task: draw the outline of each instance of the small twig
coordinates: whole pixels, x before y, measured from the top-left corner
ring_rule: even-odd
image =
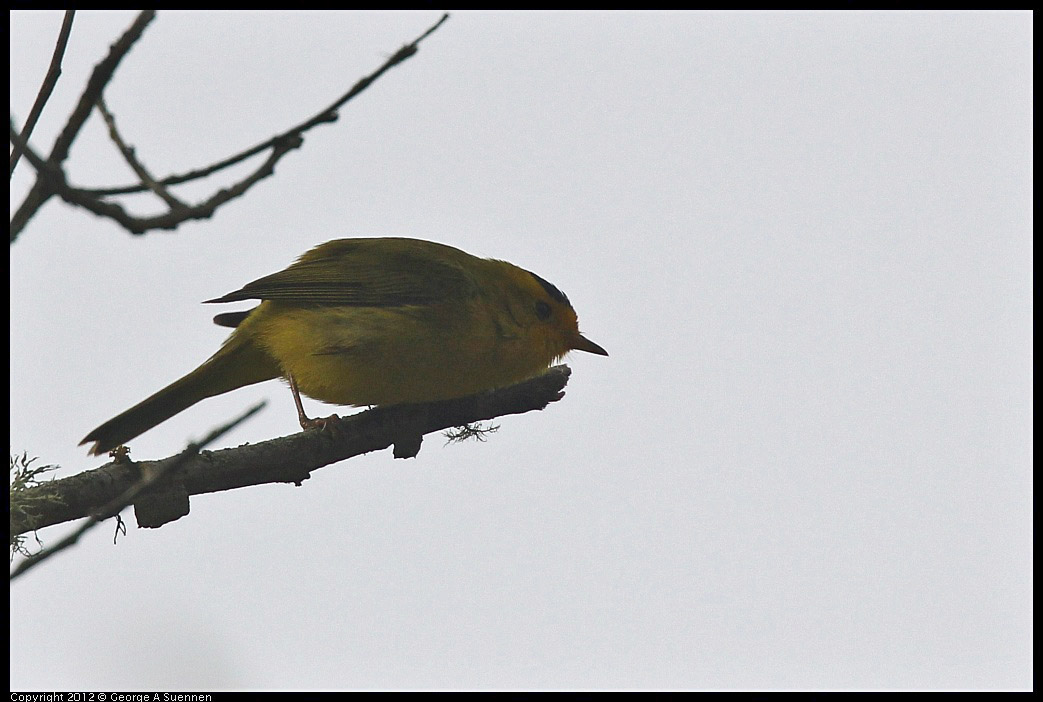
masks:
[[[131,26],[110,49],[108,56],[96,66],[77,104],[58,137],[47,161],[55,166],[60,166],[67,158],[72,145],[90,114],[91,110],[123,58],[140,37],[155,15],[155,10],[146,10],[141,12]],[[10,239],[12,243],[31,218],[48,199],[56,193],[48,185],[50,179],[39,174],[37,180],[11,219]]]
[[[447,440],[446,445],[453,443],[461,443],[471,439],[484,443],[487,439],[488,435],[496,432],[500,429],[498,425],[482,426],[481,423],[475,422],[452,428],[443,433]]]
[[[211,165],[184,174],[168,176],[158,182],[166,187],[206,177],[236,164],[262,152],[291,137],[298,136],[320,124],[333,122],[338,119],[337,110],[366,89],[387,71],[417,53],[419,43],[433,33],[450,17],[446,12],[438,21],[410,43],[405,45],[373,73],[360,79],[350,90],[330,105],[312,117],[274,137]],[[138,193],[147,189],[141,185],[126,186],[98,189],[83,189],[82,192],[97,196],[107,196]]]
[[[100,96],[96,104],[108,128],[110,137],[114,142],[128,164],[146,186],[169,205],[172,212],[181,212],[189,209],[188,205],[175,197],[163,186],[156,181],[136,156],[135,150],[124,141],[117,128],[114,116],[108,109],[103,96]]]
[[[22,141],[27,142],[61,74],[61,65],[71,31],[76,10],[67,10],[65,14],[48,70],[21,133]],[[16,147],[12,150],[10,157],[10,174],[12,175],[21,156],[21,150]]]
[[[267,403],[261,402],[228,423],[212,431],[201,442],[191,444],[174,460],[153,471],[144,471],[141,478],[121,495],[88,516],[76,530],[53,546],[41,551],[29,559],[22,561],[9,576],[12,581],[40,563],[74,544],[88,531],[105,519],[116,516],[135,501],[141,494],[151,488],[167,475],[186,463],[202,449],[261,410]]]
[[[67,202],[84,208],[98,215],[113,219],[133,234],[141,234],[152,229],[173,229],[190,219],[207,219],[223,204],[242,195],[258,181],[273,174],[275,165],[285,154],[301,145],[301,140],[290,138],[276,146],[269,158],[253,173],[229,188],[220,190],[206,202],[177,211],[173,210],[151,217],[136,217],[127,213],[121,205],[104,200],[86,191],[74,187],[69,184],[61,168],[43,159],[28,145],[23,142],[11,124],[10,140],[23,149],[26,159],[38,170],[39,176],[38,182],[43,181],[52,193],[56,193]]]
[[[157,181],[136,158],[134,151],[120,137],[111,114],[103,103],[100,93],[105,83],[96,80],[102,66],[111,60],[117,45],[125,45],[124,54],[136,38],[128,41],[134,26],[114,46],[109,58],[97,67],[80,102],[46,162],[46,167],[39,166],[42,160],[38,155],[31,156],[27,140],[19,139],[12,126],[12,141],[38,170],[37,181],[13,217],[11,224],[11,242],[15,240],[18,234],[39,207],[52,195],[59,194],[65,201],[114,220],[133,234],[141,234],[154,229],[174,229],[185,221],[210,218],[222,204],[242,195],[258,181],[273,174],[275,164],[290,151],[302,145],[304,132],[320,124],[338,120],[337,109],[363,91],[386,71],[418,52],[417,44],[436,30],[450,15],[444,14],[439,21],[393,55],[376,71],[360,80],[344,95],[327,108],[304,122],[264,142],[211,166],[180,176],[170,177]],[[69,184],[60,166],[82,122],[72,129],[76,116],[88,95],[92,95],[109,127],[110,134],[125,158],[142,182],[138,185],[119,188],[97,189],[76,188]],[[188,205],[167,192],[165,187],[205,177],[269,149],[272,150],[266,161],[247,177],[230,187],[218,191],[208,200],[197,205]],[[119,204],[103,199],[112,195],[138,193],[151,189],[168,203],[169,211],[151,217],[138,217],[130,214]],[[147,21],[143,12],[139,19],[142,31]],[[92,92],[90,86],[98,82],[97,90]]]
[[[56,141],[48,160],[54,163],[62,163],[68,156],[72,145],[89,116],[94,106],[111,79],[120,63],[134,45],[139,40],[147,26],[155,17],[155,10],[143,10],[122,36],[112,45],[106,58],[96,66],[77,104]]]
[[[25,157],[36,170],[38,183],[42,180],[46,182],[49,188],[58,193],[71,189],[60,166],[55,165],[43,159],[21,136],[16,129],[12,118],[10,124],[9,138],[12,143]]]

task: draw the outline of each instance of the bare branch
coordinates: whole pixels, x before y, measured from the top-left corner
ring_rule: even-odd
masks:
[[[136,464],[141,470],[133,482],[119,495],[98,509],[89,513],[83,523],[72,533],[54,545],[21,562],[10,575],[11,581],[45,560],[76,543],[85,533],[104,520],[117,515],[144,493],[163,481],[166,477],[198,455],[200,450],[243,422],[263,408],[266,403],[261,402],[226,424],[212,431],[200,442],[191,444],[177,456],[158,465]],[[52,486],[54,482],[43,484],[37,487]]]
[[[119,40],[111,46],[108,56],[96,66],[78,102],[56,142],[47,161],[54,166],[60,166],[68,156],[72,145],[90,114],[96,101],[112,77],[118,65],[155,16],[155,10],[146,10],[141,13]],[[41,205],[56,192],[47,185],[53,180],[38,173],[37,180],[11,220],[11,240],[12,243]]]
[[[152,486],[157,492],[167,488],[182,490],[187,503],[187,496],[270,483],[291,483],[300,485],[314,470],[358,455],[395,446],[396,457],[415,457],[424,434],[507,415],[539,410],[560,399],[571,372],[567,365],[555,366],[542,375],[507,388],[442,402],[374,408],[342,419],[321,430],[311,430],[272,440],[193,456],[168,473],[161,484]],[[37,500],[49,506],[38,515],[11,515],[11,534],[18,534],[100,512],[102,506],[123,493],[144,475],[163,469],[168,462],[182,460],[176,457],[155,461],[118,461],[65,479],[48,482],[26,490],[57,499]],[[162,521],[143,522],[139,511],[139,526],[161,526]],[[187,513],[187,509],[165,521],[171,521]],[[136,507],[146,495],[137,497]]]
[[[257,170],[230,188],[220,190],[208,200],[198,205],[179,210],[172,210],[157,216],[139,218],[128,214],[121,205],[98,198],[69,184],[61,168],[43,159],[28,145],[23,142],[11,124],[10,140],[23,150],[25,157],[38,171],[38,180],[68,203],[80,206],[98,215],[113,219],[133,234],[141,234],[151,229],[173,229],[189,219],[205,219],[211,217],[219,206],[243,194],[258,181],[273,174],[275,163],[291,150],[301,146],[301,140],[290,137],[283,143],[277,144],[268,158]],[[12,244],[16,235],[12,229]]]
[[[168,186],[175,185],[203,178],[237,164],[274,146],[287,138],[298,136],[320,124],[335,122],[338,118],[337,110],[366,89],[387,71],[417,53],[419,43],[435,31],[450,17],[446,12],[435,24],[410,43],[404,46],[387,60],[379,69],[359,80],[347,93],[309,119],[263,142],[206,167],[183,174],[169,176],[159,181],[161,185]],[[107,196],[139,193],[147,189],[139,184],[126,186],[98,189],[83,189],[82,192],[98,196]]]
[[[80,102],[47,161],[48,167],[40,167],[40,156],[32,157],[26,139],[20,139],[12,127],[12,142],[38,170],[38,180],[11,220],[11,239],[12,243],[37,209],[53,195],[58,193],[66,202],[83,207],[98,215],[113,219],[133,234],[141,234],[154,229],[173,229],[186,221],[210,218],[222,204],[242,195],[256,183],[274,173],[274,166],[285,154],[303,145],[303,134],[315,126],[338,120],[337,110],[364,90],[388,70],[416,53],[420,43],[450,17],[445,13],[438,21],[412,42],[404,46],[373,73],[361,79],[343,96],[313,117],[270,139],[222,161],[186,174],[157,180],[146,170],[119,134],[114,119],[102,100],[101,91],[105,83],[96,79],[103,64],[99,64]],[[77,116],[86,103],[88,114],[92,104],[97,104],[109,128],[111,137],[142,182],[138,185],[119,188],[93,189],[76,188],[69,184],[60,167],[82,122]],[[271,151],[267,159],[252,173],[232,186],[218,191],[206,201],[197,205],[189,205],[179,200],[167,191],[166,187],[205,177],[267,150]],[[150,189],[167,203],[169,210],[156,216],[140,217],[129,214],[120,204],[104,199],[116,195],[142,192]],[[134,40],[124,41],[132,33],[130,29],[113,48],[123,43],[127,50]],[[96,83],[98,89],[92,93],[91,86]],[[140,25],[142,30],[151,16]],[[92,103],[85,102],[90,94]],[[108,74],[115,69],[117,59]]]
[[[103,118],[108,128],[110,136],[128,164],[146,186],[169,205],[171,212],[188,210],[187,205],[172,195],[165,187],[158,183],[138,159],[134,148],[126,144],[117,128],[114,117],[108,109],[104,97],[100,96],[97,102],[97,107]]]
[[[67,10],[64,17],[49,67],[35,101],[31,109],[21,134],[23,142],[27,142],[61,74],[61,65],[71,31],[76,10]],[[16,147],[12,150],[10,157],[10,174],[12,175],[21,156],[21,150]]]

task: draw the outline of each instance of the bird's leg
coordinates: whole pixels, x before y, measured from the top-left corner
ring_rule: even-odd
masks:
[[[305,430],[317,427],[322,428],[326,428],[331,421],[339,420],[339,416],[335,414],[325,418],[310,419],[305,413],[297,384],[293,376],[287,375],[298,413],[300,425]]]

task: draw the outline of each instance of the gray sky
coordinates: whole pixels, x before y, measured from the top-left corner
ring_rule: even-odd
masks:
[[[207,221],[135,239],[112,223],[52,200],[11,248],[11,451],[61,465],[61,477],[98,466],[77,443],[88,430],[199,365],[226,337],[202,302],[281,268],[318,242],[352,236],[413,236],[512,261],[549,279],[570,295],[585,334],[609,350],[609,359],[576,353],[566,399],[541,413],[503,419],[488,443],[447,446],[429,436],[417,460],[392,460],[389,450],[320,470],[301,487],[269,486],[193,498],[190,516],[156,531],[133,529],[114,546],[109,525],[12,586],[11,688],[99,690],[290,688],[925,688],[1030,689],[1032,669],[1031,14],[1018,13],[459,13],[389,74],[279,164],[275,176]],[[437,13],[184,13],[162,12],[121,66],[105,98],[141,158],[159,175],[209,164],[311,116],[439,18]],[[270,408],[226,439],[228,446],[297,432],[290,392],[274,381],[203,402],[131,443],[135,459],[165,457],[261,397]],[[46,152],[95,65],[134,16],[126,12],[80,12],[57,90],[33,138]],[[61,12],[11,14],[11,112],[24,121],[49,60]],[[65,169],[75,184],[99,187],[133,180],[93,116]],[[12,184],[19,202],[33,174],[24,160]],[[137,197],[136,212],[156,212],[160,205]],[[181,190],[190,199],[210,193],[212,185]],[[40,532],[52,544],[71,526]]]

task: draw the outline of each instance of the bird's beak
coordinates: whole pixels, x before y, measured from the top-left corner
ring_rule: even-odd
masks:
[[[577,333],[571,340],[569,349],[589,352],[597,355],[608,356],[608,352],[597,344],[585,338],[581,334]]]

